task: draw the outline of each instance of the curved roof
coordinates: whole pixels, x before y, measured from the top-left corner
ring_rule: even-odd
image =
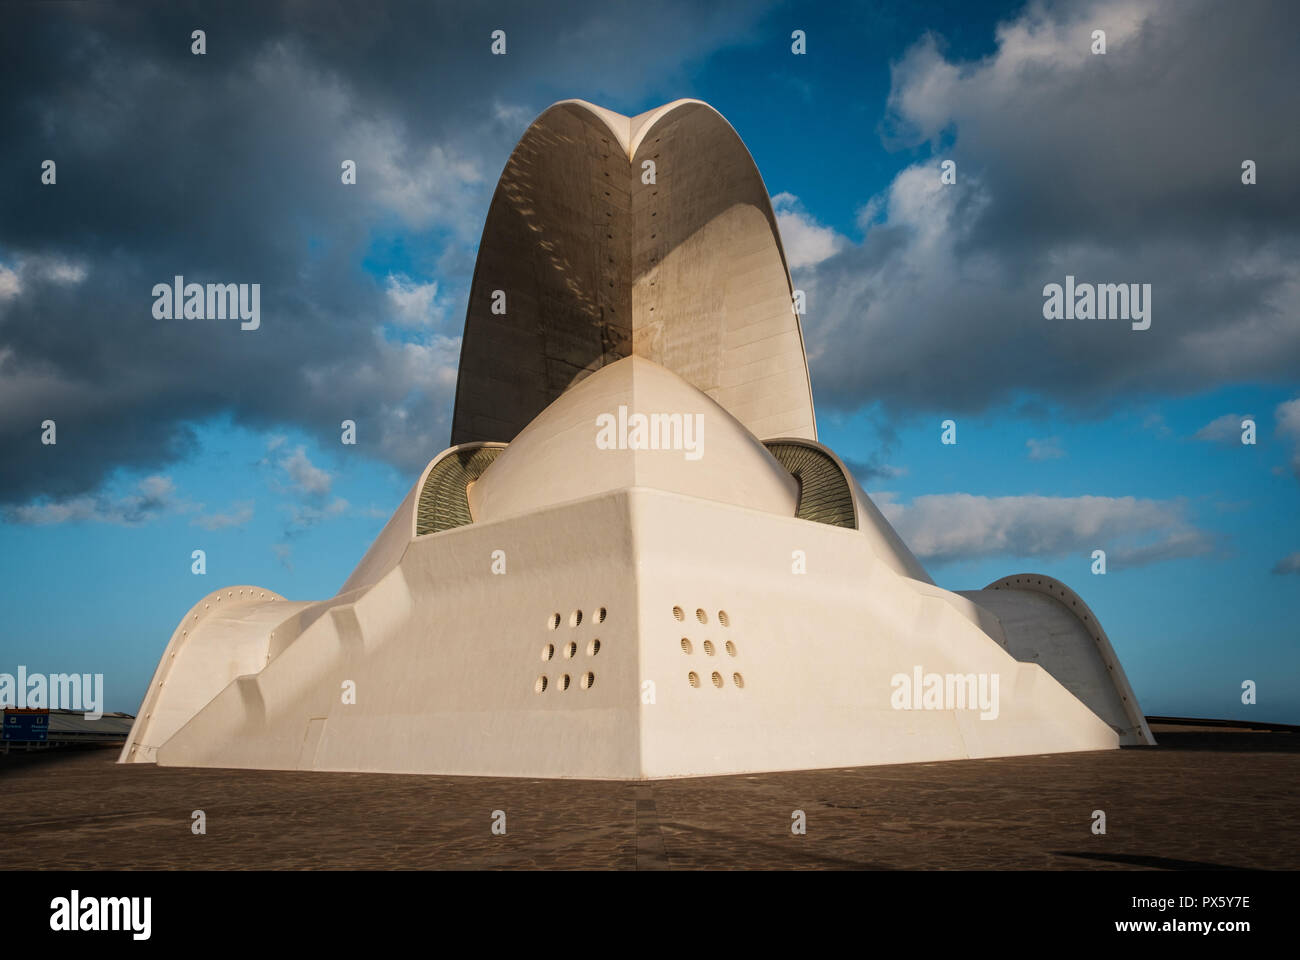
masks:
[[[770,198],[750,154],[729,124],[706,103],[683,99],[632,118],[572,99],[552,105],[528,128],[505,166],[487,216],[470,293],[457,388],[451,443],[510,440],[564,391],[607,364],[635,354],[668,368],[721,404],[756,436],[817,437],[802,330],[791,303],[792,288]],[[494,291],[505,293],[505,313],[493,313]],[[643,183],[643,163],[654,161],[654,183]]]
[[[817,446],[797,442],[766,441],[765,446],[799,483],[799,497],[796,515],[801,518],[834,526],[858,529],[850,482],[835,460]]]
[[[767,440],[765,445],[801,484],[798,516],[817,522],[856,528],[868,539],[875,554],[901,576],[933,585],[932,579],[876,505],[854,479],[845,464],[831,449],[816,441],[790,437]]]
[[[760,442],[718,404],[671,371],[635,355],[609,365],[568,392],[525,428],[482,473],[467,493],[474,522],[490,522],[615,490],[642,487],[706,499],[784,516],[795,516],[798,499],[797,483]],[[600,418],[607,414],[613,420],[602,440]],[[644,417],[642,433],[637,434],[637,418]]]
[[[452,448],[439,457],[427,471],[421,486],[415,520],[414,536],[421,536],[472,523],[473,519],[468,502],[467,489],[497,457],[506,447],[501,444],[478,444]]]

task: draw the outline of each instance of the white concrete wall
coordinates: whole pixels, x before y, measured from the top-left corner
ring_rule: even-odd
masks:
[[[234,681],[156,752],[161,764],[634,779],[1111,748],[1117,735],[1036,664],[1020,664],[933,590],[891,571],[858,532],[638,487],[506,520],[460,528],[413,542],[398,568],[352,602],[332,608],[258,674]],[[920,666],[927,672],[997,673],[1001,693],[998,719],[982,720],[971,710],[894,710],[890,678]],[[339,691],[344,680],[356,682],[357,704],[343,705]],[[804,550],[809,573],[791,573],[791,551]],[[506,551],[508,574],[491,573],[491,553]],[[643,702],[646,681],[654,684],[654,703]],[[537,677],[546,674],[550,689],[535,693]],[[543,662],[541,650],[553,642],[556,656]],[[597,679],[588,691],[579,682],[588,671]],[[565,672],[572,678],[568,691],[555,686]],[[715,668],[725,679],[720,690],[710,680]],[[699,688],[687,683],[691,669],[701,677]],[[563,656],[568,642],[578,645],[574,658]],[[584,622],[568,625],[579,608]]]

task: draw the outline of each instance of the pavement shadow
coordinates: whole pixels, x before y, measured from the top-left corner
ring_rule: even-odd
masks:
[[[1153,856],[1117,854],[1107,854],[1092,852],[1078,852],[1052,851],[1057,856],[1108,862],[1166,870],[1195,871],[1205,870],[1212,871],[1251,871],[1256,869],[1204,862],[1183,860]]]

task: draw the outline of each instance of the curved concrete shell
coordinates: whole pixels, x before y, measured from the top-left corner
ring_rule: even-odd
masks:
[[[1156,743],[1123,669],[1097,616],[1071,588],[1051,577],[1039,574],[1019,574],[999,579],[982,590],[959,593],[995,616],[1001,642],[1017,660],[1038,663],[1119,734],[1121,744],[1129,745]]]
[[[559,398],[522,431],[470,489],[469,504],[476,521],[491,522],[618,489],[647,487],[789,517],[797,513],[798,487],[794,479],[740,423],[713,400],[674,373],[634,355],[607,366]],[[641,443],[630,425],[620,428],[620,421],[633,419],[641,411],[647,417]],[[608,413],[608,431],[599,430],[596,421]]]
[[[185,615],[166,647],[123,752],[122,762],[238,767],[592,778],[667,777],[1104,749],[1151,738],[1105,633],[1077,594],[1050,578],[1022,574],[963,595],[938,587],[832,450],[817,442],[803,346],[775,221],[760,178],[736,133],[708,106],[683,100],[633,119],[571,100],[544,112],[512,155],[492,204],[471,292],[451,448],[435,455],[336,596],[316,603],[291,602],[264,588],[236,586],[209,594]],[[506,313],[491,312],[496,289],[505,291]]]
[[[800,321],[792,306],[792,288],[770,200],[753,160],[734,130],[715,110],[699,101],[682,100],[631,119],[580,101],[564,101],[548,109],[528,128],[501,175],[485,224],[469,298],[451,442],[508,441],[564,391],[600,367],[631,355],[643,356],[672,371],[722,405],[758,437],[817,437]]]

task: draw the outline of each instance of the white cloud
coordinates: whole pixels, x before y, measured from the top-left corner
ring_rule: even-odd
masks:
[[[1291,457],[1291,465],[1297,477],[1300,478],[1300,397],[1279,404],[1275,411],[1275,417],[1278,433],[1289,440],[1293,446]]]
[[[329,472],[313,465],[305,453],[305,447],[300,445],[288,456],[281,460],[280,465],[288,476],[293,486],[292,491],[300,495],[321,496],[328,494],[332,486],[333,478]]]
[[[23,505],[11,509],[8,513],[8,518],[13,522],[31,525],[53,525],[68,522],[104,522],[105,516],[101,511],[101,501],[89,495],[65,500]]]
[[[1093,29],[1105,27],[1108,57],[1126,53],[1125,47],[1152,21],[1159,22],[1178,12],[1175,3],[1132,0],[1095,0],[1067,5],[1030,4],[1016,18],[999,24],[996,30],[997,52],[970,65],[949,62],[940,51],[938,37],[929,34],[894,66],[890,105],[896,115],[906,121],[914,135],[926,140],[939,137],[956,117],[1025,106],[1038,87],[1063,87],[1082,75],[1110,63],[1091,53]],[[1023,124],[1023,114],[1006,116],[1008,124]]]
[[[349,502],[342,498],[336,498],[324,506],[300,503],[287,505],[285,508],[289,518],[288,523],[289,528],[285,534],[286,538],[320,524],[323,520],[340,516],[349,510]]]
[[[395,319],[401,325],[411,327],[426,327],[441,324],[445,317],[444,306],[437,301],[438,282],[417,283],[405,275],[389,274],[387,278],[387,295],[394,312]]]
[[[1194,434],[1194,438],[1202,441],[1225,444],[1240,443],[1242,434],[1242,420],[1253,417],[1249,414],[1241,415],[1230,413],[1216,418],[1205,425]]]
[[[268,443],[268,450],[282,449],[285,454],[273,462],[269,457],[261,461],[260,466],[279,471],[272,475],[270,483],[273,490],[287,496],[287,500],[277,505],[277,509],[286,517],[284,529],[281,534],[284,550],[276,549],[277,556],[291,569],[289,543],[306,531],[317,526],[326,520],[342,516],[350,512],[350,503],[341,496],[330,496],[336,478],[334,474],[314,464],[307,453],[305,445],[300,444],[290,450],[286,446],[284,436],[272,436]],[[233,521],[243,518],[245,511],[251,518],[252,508],[251,502],[245,510],[237,510],[229,517],[232,522],[221,525],[235,525]]]
[[[42,266],[41,271],[43,278],[58,285],[78,285],[84,281],[88,271],[84,264],[73,263],[55,258],[48,261]]]
[[[0,264],[0,301],[11,299],[18,296],[21,291],[21,284],[18,273],[4,264]]]
[[[1151,411],[1144,416],[1141,425],[1144,430],[1149,430],[1156,433],[1161,436],[1168,436],[1172,431],[1168,425],[1162,413],[1158,411]]]
[[[800,279],[812,308],[803,322],[821,408],[855,410],[876,401],[895,411],[981,411],[1025,392],[1095,411],[1138,395],[1284,376],[1300,362],[1300,245],[1295,192],[1281,186],[1267,203],[1248,201],[1230,145],[1283,138],[1271,155],[1284,185],[1300,177],[1300,138],[1281,97],[1248,79],[1262,70],[1275,78],[1278,91],[1300,84],[1300,63],[1281,42],[1282,8],[1263,4],[1235,10],[1204,2],[1087,0],[1074,4],[1030,4],[998,29],[995,52],[976,60],[951,59],[929,35],[894,65],[886,133],[893,145],[930,150],[866,203],[858,217],[865,237],[812,264]],[[1068,273],[1083,282],[1150,283],[1153,291],[1152,328],[1138,336],[1122,321],[1045,322],[1042,313],[1044,284],[1063,282]],[[1091,29],[1107,29],[1108,55],[1091,55]],[[940,162],[957,163],[956,184],[941,183]],[[1203,130],[1216,129],[1216,144],[1208,150]]]
[[[1118,498],[1094,496],[1068,497],[1019,496],[989,497],[959,493],[919,496],[905,506],[888,494],[873,495],[879,507],[918,557],[941,562],[991,556],[1058,558],[1069,555],[1089,556],[1094,549],[1106,550],[1109,563],[1120,568],[1210,552],[1210,538],[1187,521],[1182,504],[1129,497]]]
[[[264,97],[257,90],[293,91],[296,116],[311,118],[315,131],[330,130],[331,152],[357,163],[356,190],[415,229],[450,225],[462,231],[471,229],[476,220],[476,208],[484,178],[477,161],[450,142],[423,142],[416,136],[400,114],[367,108],[359,91],[336,74],[325,74],[303,56],[301,49],[289,44],[269,44],[257,52],[245,76],[236,81],[241,96]]]
[[[788,264],[791,271],[818,263],[832,256],[847,244],[847,239],[831,228],[819,224],[804,210],[797,197],[787,192],[782,192],[771,198]]]
[[[216,530],[243,526],[251,520],[254,514],[254,506],[253,501],[244,501],[233,504],[230,512],[201,515],[192,520],[192,524],[207,530]]]
[[[459,362],[461,338],[428,333],[415,342],[387,339],[381,330],[374,333],[373,349],[365,358],[349,357],[326,366],[305,367],[301,373],[311,395],[324,402],[338,395],[374,397],[377,404],[369,420],[379,431],[371,449],[392,462],[424,465],[431,456],[445,446],[449,431]],[[419,396],[418,404],[411,403],[411,394]],[[399,394],[393,386],[402,386]]]
[[[904,477],[909,474],[909,468],[884,462],[882,453],[878,452],[867,460],[859,460],[851,458],[842,458],[847,468],[858,483],[865,486],[877,480],[892,479]]]
[[[174,499],[175,487],[171,478],[159,475],[144,477],[137,485],[136,492],[116,498],[104,495],[82,496],[60,500],[45,500],[12,507],[6,511],[6,519],[14,523],[39,526],[69,523],[103,523],[126,526],[137,526],[155,519],[169,511],[184,507]]]
[[[30,284],[44,283],[56,286],[75,286],[83,283],[88,275],[88,268],[84,263],[76,262],[57,255],[28,255],[16,257],[13,266],[0,263],[0,302],[20,297]]]
[[[494,101],[492,108],[492,114],[495,121],[499,124],[515,132],[520,137],[534,117],[534,112],[528,107],[517,104],[505,104],[499,101]]]
[[[1065,454],[1059,437],[1054,436],[1047,438],[1027,438],[1026,445],[1028,452],[1027,456],[1031,460],[1038,461],[1063,458]]]

